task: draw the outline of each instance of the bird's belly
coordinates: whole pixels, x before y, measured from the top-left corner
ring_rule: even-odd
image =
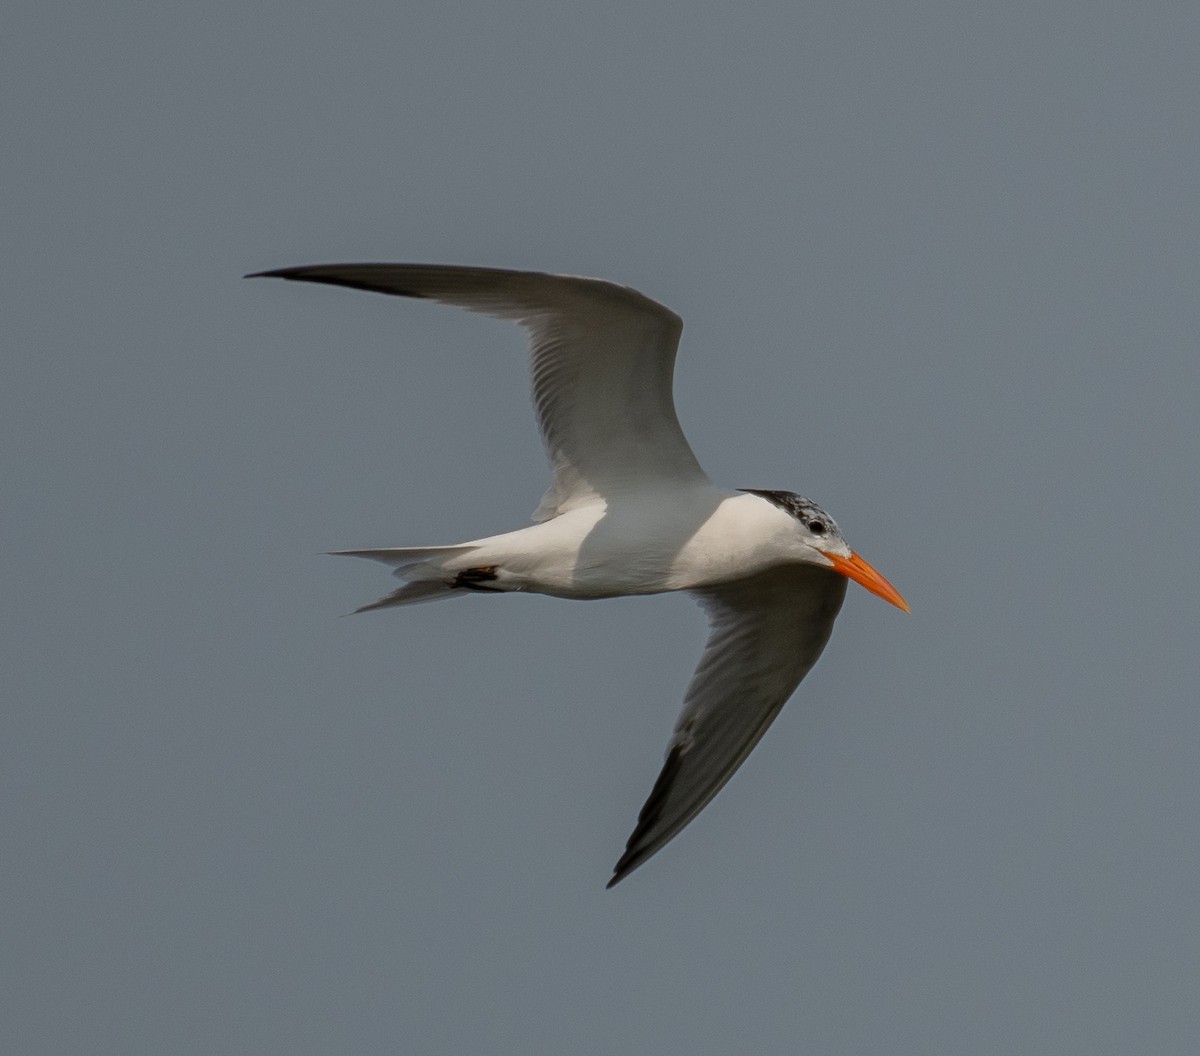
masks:
[[[567,598],[601,598],[702,588],[754,574],[790,558],[772,525],[760,523],[763,511],[771,508],[749,496],[717,497],[713,501],[695,502],[692,508],[663,501],[654,507],[578,510],[529,528],[477,542],[480,548],[461,560],[476,565],[494,567],[497,579],[488,582],[489,589],[529,592]]]
[[[605,518],[603,508],[574,511],[538,525],[474,542],[475,549],[459,561],[464,565],[488,567],[496,578],[489,580],[488,589],[542,594],[575,599],[602,598],[661,591],[669,568],[659,555],[663,548],[644,538],[622,538],[614,534],[610,524],[600,527]]]
[[[513,589],[572,599],[594,599],[656,593],[674,589],[669,585],[672,567],[671,556],[643,540],[643,545],[629,548],[600,550],[586,546],[539,554],[536,560],[516,560],[507,564]]]

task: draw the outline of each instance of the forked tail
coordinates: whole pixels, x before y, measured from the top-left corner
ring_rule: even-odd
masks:
[[[445,565],[451,560],[471,552],[478,547],[468,545],[415,548],[398,548],[336,551],[330,552],[335,556],[352,556],[376,560],[391,566],[394,575],[405,580],[404,586],[377,600],[356,609],[355,613],[449,598],[466,592],[455,588],[455,574],[446,571]]]

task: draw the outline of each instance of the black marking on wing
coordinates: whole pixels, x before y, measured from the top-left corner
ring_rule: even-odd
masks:
[[[431,299],[428,294],[408,289],[398,288],[394,282],[380,283],[335,277],[322,273],[324,266],[299,266],[247,274],[243,278],[264,277],[274,277],[325,284],[372,292],[377,292],[420,299]]]
[[[626,845],[626,850],[615,866],[612,878],[607,882],[606,889],[610,889],[650,856],[658,847],[648,852],[646,847],[640,845],[644,837],[655,825],[660,817],[671,787],[679,771],[686,745],[678,742],[671,749],[651,791],[639,814],[637,823]]]

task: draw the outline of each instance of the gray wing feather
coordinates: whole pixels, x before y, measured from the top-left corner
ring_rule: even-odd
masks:
[[[608,885],[613,886],[653,855],[686,826],[720,790],[749,754],[825,647],[845,595],[848,580],[835,572],[812,565],[785,566],[708,590],[695,592],[710,616],[710,639],[687,691],[665,763]]]
[[[541,521],[582,505],[651,487],[665,477],[675,483],[708,482],[681,430],[673,407],[672,382],[675,356],[682,325],[678,315],[632,289],[597,279],[471,267],[405,264],[335,264],[287,268],[258,274],[432,300],[519,323],[529,333],[534,405],[553,473],[553,485],[533,516]]]

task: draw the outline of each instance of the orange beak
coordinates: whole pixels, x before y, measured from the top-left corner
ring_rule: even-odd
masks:
[[[820,552],[830,561],[836,571],[857,582],[866,589],[906,612],[910,611],[909,606],[895,588],[867,562],[857,554],[852,552],[848,558],[824,551]]]

